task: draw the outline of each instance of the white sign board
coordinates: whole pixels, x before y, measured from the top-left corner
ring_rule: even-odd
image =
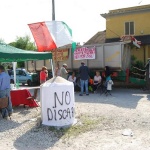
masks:
[[[63,83],[59,83],[53,82],[54,83],[47,82],[42,85],[44,86],[41,86],[41,94],[42,112],[42,124],[50,126],[55,126],[60,127],[73,124],[74,120],[74,87],[73,83],[66,80],[67,81]],[[59,78],[61,78],[60,76]]]
[[[140,48],[140,45],[139,45],[137,40],[133,41],[133,43],[136,47]]]
[[[89,47],[91,48],[84,47],[80,47],[82,48],[77,48],[74,52],[74,60],[90,59],[95,59],[95,47]]]

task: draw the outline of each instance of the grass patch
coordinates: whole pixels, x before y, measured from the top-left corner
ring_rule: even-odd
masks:
[[[49,130],[53,131],[57,137],[60,137],[58,138],[62,137],[66,139],[66,138],[75,137],[81,134],[95,129],[95,127],[96,129],[99,123],[100,125],[100,122],[105,118],[100,117],[94,118],[91,116],[92,117],[88,116],[81,116],[78,120],[77,124],[74,125],[68,128],[62,128],[58,129],[54,127],[50,127]]]

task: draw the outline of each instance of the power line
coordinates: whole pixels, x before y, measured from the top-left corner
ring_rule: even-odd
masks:
[[[138,4],[142,4],[141,3],[143,0],[138,3]]]
[[[106,26],[106,31],[108,29],[110,31],[114,34],[118,36],[117,37],[119,36],[120,38],[120,35],[113,31],[107,27]]]

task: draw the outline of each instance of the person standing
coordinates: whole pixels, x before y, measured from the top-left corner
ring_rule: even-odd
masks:
[[[111,72],[109,67],[107,66],[105,66],[105,75],[106,81],[112,80],[111,79]]]
[[[68,78],[68,71],[66,70],[67,68],[67,64],[64,63],[60,70],[61,77],[62,77],[67,80]]]
[[[1,111],[3,118],[4,118],[8,119],[6,118],[11,115],[13,111],[12,106],[12,104],[10,94],[10,78],[9,74],[5,72],[4,66],[0,65],[0,98],[8,97],[8,107],[1,110]]]
[[[40,72],[40,84],[42,84],[46,82],[48,75],[47,67],[45,66],[43,66],[41,71]],[[34,89],[34,95],[33,96],[26,98],[29,100],[30,99],[34,99],[32,98],[36,99],[37,97],[38,89]]]
[[[83,96],[84,88],[85,87],[86,96],[87,95],[89,95],[88,86],[89,73],[89,69],[86,65],[85,67],[85,63],[83,62],[81,62],[81,65],[79,69],[80,80],[81,86],[81,93],[78,95]]]
[[[41,71],[40,74],[40,84],[44,84],[42,83],[46,82],[46,80],[48,76],[48,74],[47,67],[43,66]]]
[[[57,76],[61,76],[60,72],[60,68],[59,63],[58,61],[55,69],[55,74],[56,78]]]
[[[111,80],[111,72],[109,67],[107,66],[105,66],[105,80],[106,80],[104,84],[104,85],[107,89],[108,81]]]

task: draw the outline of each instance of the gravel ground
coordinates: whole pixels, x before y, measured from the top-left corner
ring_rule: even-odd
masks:
[[[146,150],[150,149],[150,94],[149,96],[150,91],[143,91],[139,89],[113,88],[112,96],[108,96],[97,94],[91,94],[88,96],[79,96],[78,97],[79,93],[75,93],[75,108],[77,123],[69,129],[57,129],[50,127],[44,126],[40,124],[40,108],[25,108],[22,106],[14,107],[14,112],[11,120],[5,120],[0,117],[0,149],[3,150],[69,150],[133,150]],[[123,135],[125,129],[128,131],[129,135]]]

